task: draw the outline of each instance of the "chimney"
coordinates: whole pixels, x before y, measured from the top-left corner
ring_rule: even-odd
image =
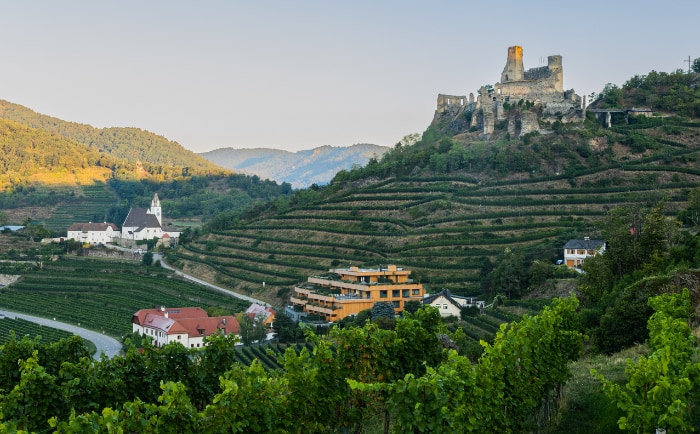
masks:
[[[167,318],[168,318],[168,313],[166,310],[164,313],[164,317]]]
[[[588,236],[584,237],[585,242],[586,241],[589,241],[590,239],[590,237],[586,237]]]

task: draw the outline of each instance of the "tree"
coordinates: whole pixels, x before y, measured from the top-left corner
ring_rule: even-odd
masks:
[[[636,363],[628,359],[626,371],[627,383],[623,386],[606,378],[592,369],[592,374],[601,381],[605,392],[626,415],[618,419],[619,428],[633,432],[650,432],[660,427],[674,433],[693,432],[693,423],[690,411],[694,389],[700,373],[700,363],[692,361],[695,344],[695,339],[688,324],[692,304],[689,291],[685,288],[681,294],[665,294],[649,299],[649,305],[656,311],[649,320],[647,326],[650,332],[649,345],[653,352],[648,356],[641,356]]]
[[[240,327],[241,342],[245,345],[250,345],[251,343],[264,341],[268,332],[263,322],[263,318],[259,316],[252,316],[245,313],[241,313],[237,317]]]
[[[493,272],[491,284],[493,290],[505,292],[509,299],[517,298],[524,295],[525,291],[528,286],[528,274],[523,253],[519,250],[513,250],[506,248],[500,258],[500,260]]]
[[[275,319],[273,323],[273,329],[275,333],[275,336],[279,341],[284,343],[295,342],[303,337],[303,333],[298,324],[288,315],[285,312],[281,311],[275,314]]]
[[[151,266],[153,263],[153,253],[149,251],[143,255],[142,261],[143,265],[147,266]]]
[[[422,307],[422,303],[420,301],[416,300],[409,300],[404,303],[404,312],[407,312],[413,314]]]
[[[372,321],[376,320],[383,317],[392,319],[395,317],[395,313],[394,308],[392,304],[388,302],[378,302],[373,305],[371,311],[371,317]]]
[[[691,68],[692,72],[696,73],[700,73],[700,58],[696,58],[692,63]]]

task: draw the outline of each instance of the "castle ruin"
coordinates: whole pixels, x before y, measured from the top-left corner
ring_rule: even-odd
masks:
[[[450,128],[456,133],[470,129],[480,131],[486,136],[493,134],[497,122],[507,121],[508,133],[512,136],[520,136],[540,129],[540,120],[568,122],[581,122],[584,117],[581,97],[572,90],[563,91],[563,78],[562,55],[550,55],[546,66],[525,70],[523,64],[523,51],[521,46],[508,47],[508,57],[499,82],[491,86],[481,86],[475,102],[473,93],[467,96],[438,95],[437,106],[433,123],[441,122],[448,119]]]

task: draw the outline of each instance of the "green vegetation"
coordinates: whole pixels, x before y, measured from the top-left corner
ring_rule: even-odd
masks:
[[[40,336],[43,342],[51,343],[59,341],[61,339],[68,338],[74,334],[66,331],[44,326],[19,318],[0,318],[0,319],[0,345],[13,338],[13,334],[20,337],[27,336],[31,337]]]
[[[208,345],[195,351],[174,343],[157,350],[147,345],[141,353],[128,344],[125,356],[97,361],[87,358],[74,341],[62,341],[48,348],[28,339],[10,341],[0,348],[0,371],[5,388],[0,395],[3,429],[47,430],[51,426],[59,432],[90,432],[114,429],[143,432],[324,432],[363,432],[370,427],[399,432],[446,432],[486,431],[513,432],[532,429],[547,424],[540,411],[556,398],[557,386],[569,377],[568,361],[576,358],[582,347],[582,337],[570,327],[575,323],[576,299],[570,298],[554,302],[539,315],[501,329],[478,363],[444,349],[439,336],[445,333],[437,310],[429,308],[397,320],[393,329],[382,329],[371,323],[359,328],[333,329],[327,338],[308,334],[310,345],[287,347],[278,362],[280,367],[266,371],[261,361],[254,360],[249,367],[232,362],[240,357],[251,359],[260,352],[253,347],[236,348],[232,337],[216,335],[208,339]]]
[[[104,260],[76,257],[63,256],[55,262],[45,261],[42,268],[34,266],[24,273],[22,279],[8,287],[0,288],[0,308],[50,318],[99,331],[118,338],[131,333],[131,317],[137,310],[164,305],[170,307],[199,306],[205,308],[212,306],[224,306],[231,314],[245,310],[249,303],[177,278],[173,273],[158,267],[145,267],[138,261]],[[17,264],[10,264],[8,271],[11,275]]]

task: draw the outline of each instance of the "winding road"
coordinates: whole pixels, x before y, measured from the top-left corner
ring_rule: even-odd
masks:
[[[112,358],[120,353],[122,347],[120,342],[113,338],[97,332],[73,325],[43,318],[4,310],[0,310],[0,316],[4,316],[10,318],[21,318],[42,325],[68,331],[92,342],[96,345],[97,349],[94,358],[99,360],[103,352],[107,357]],[[182,272],[165,263],[161,254],[153,254],[154,260],[159,260],[163,268],[171,270],[177,275],[185,279],[240,299],[270,307],[268,303],[212,284]]]
[[[10,318],[19,318],[39,324],[50,327],[67,331],[80,336],[85,339],[94,343],[97,348],[94,358],[99,360],[103,352],[107,357],[112,358],[120,353],[122,347],[120,342],[113,338],[97,332],[73,325],[30,315],[0,310],[0,315]]]

